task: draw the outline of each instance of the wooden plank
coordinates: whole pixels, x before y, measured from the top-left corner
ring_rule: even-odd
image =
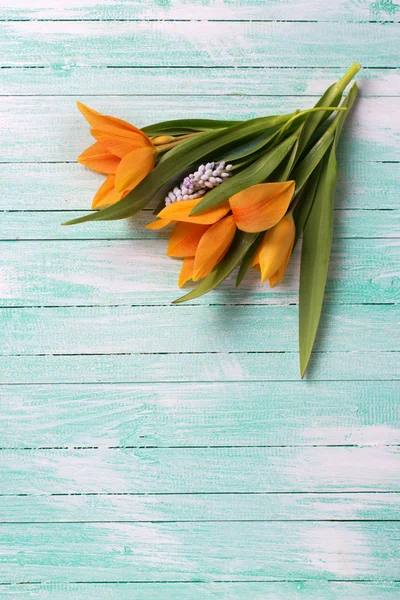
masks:
[[[175,306],[138,306],[31,308],[0,309],[3,325],[3,338],[0,350],[1,355],[141,353],[224,352],[281,352],[297,350],[297,329],[298,311],[297,306],[222,306],[179,305]],[[356,351],[363,349],[370,351],[399,351],[399,337],[397,331],[398,309],[396,305],[327,305],[323,310],[315,351]]]
[[[263,22],[220,22],[190,21],[184,24],[179,22],[154,20],[137,22],[115,21],[110,22],[46,21],[6,22],[2,24],[2,35],[0,39],[0,63],[7,67],[34,66],[39,67],[86,66],[162,66],[219,67],[223,66],[316,67],[329,67],[348,66],[360,58],[364,67],[399,67],[398,42],[398,29],[396,23]]]
[[[174,0],[170,2],[160,2],[156,0],[126,0],[116,3],[111,0],[106,0],[100,3],[83,0],[59,0],[56,4],[50,0],[3,0],[0,10],[0,19],[26,20],[31,19],[72,20],[129,20],[164,19],[201,21],[207,19],[215,19],[224,21],[235,20],[285,20],[354,21],[393,21],[398,17],[398,6],[396,1],[376,2],[350,2],[346,0],[337,0],[322,7],[319,0],[284,0],[266,3],[262,0],[230,0],[229,5],[218,0],[205,3],[187,2],[187,0]]]
[[[278,384],[274,382],[250,383],[175,383],[114,385],[79,385],[1,386],[2,410],[6,424],[1,440],[2,448],[49,447],[115,447],[178,447],[203,446],[327,445],[400,444],[400,430],[398,426],[398,382],[344,382],[338,387],[336,383],[295,381]]]
[[[74,163],[11,163],[0,166],[2,181],[2,193],[0,197],[0,210],[45,210],[76,211],[89,209],[95,192],[103,180],[102,176]],[[339,209],[398,209],[398,165],[389,163],[353,162],[344,157],[339,164],[339,176],[335,204]],[[83,228],[79,228],[80,235],[89,230],[89,224]],[[68,235],[72,235],[74,230],[70,227]],[[1,215],[3,225],[6,215]],[[105,225],[98,223],[98,227]]]
[[[329,447],[318,446],[314,447],[256,447],[164,448],[84,449],[0,450],[1,466],[0,494],[18,494],[125,493],[160,494],[173,493],[293,492],[353,492],[357,491],[400,492],[400,453],[397,446],[351,447],[337,446]]]
[[[299,493],[220,494],[203,494],[137,495],[133,494],[77,495],[0,496],[0,523],[40,522],[44,523],[63,522],[127,522],[224,521],[250,521],[255,520],[286,521],[312,520],[343,521],[380,521],[400,519],[399,509],[400,493],[350,493],[330,494]]]
[[[3,541],[0,578],[2,582],[47,581],[57,582],[80,581],[145,581],[280,580],[322,579],[355,580],[394,579],[398,574],[399,523],[382,522],[374,523],[321,523],[222,522],[208,523],[121,524],[117,523],[83,524],[30,524],[2,526]]]
[[[243,600],[243,598],[252,598],[252,600],[264,600],[269,597],[278,600],[322,600],[347,600],[351,598],[361,598],[365,600],[398,600],[400,584],[391,582],[322,582],[299,581],[293,582],[235,582],[179,583],[127,583],[123,582],[99,584],[95,583],[68,583],[60,584],[54,583],[14,585],[6,585],[1,588],[1,592],[4,597],[22,599],[34,597],[38,600],[71,600],[86,600],[92,596],[99,600],[161,600],[176,600],[183,592],[186,600]]]
[[[7,212],[1,216],[1,223],[0,240],[53,240],[57,239],[80,240],[84,239],[93,240],[111,239],[140,240],[168,239],[171,232],[171,228],[160,231],[156,234],[152,231],[145,229],[145,225],[154,220],[153,211],[145,210],[132,220],[97,223],[90,223],[82,227],[60,227],[62,223],[74,217],[76,213],[72,211],[40,212]],[[339,210],[335,212],[334,233],[335,239],[350,238],[400,238],[400,210],[382,210],[376,209],[372,214],[370,210],[358,209],[356,210]]]
[[[185,291],[178,288],[177,281],[181,263],[166,256],[166,240],[157,240],[157,234],[148,232],[155,240],[89,241],[48,241],[2,242],[0,257],[0,306],[19,306],[158,305],[168,304]],[[398,272],[400,241],[393,239],[343,239],[334,241],[326,293],[326,303],[390,303],[400,300]],[[286,272],[284,282],[272,289],[268,284],[260,282],[259,273],[253,269],[247,275],[239,289],[235,288],[235,272],[217,290],[198,299],[195,304],[251,304],[284,305],[298,303],[298,281],[300,266],[300,246],[295,251]],[[90,227],[75,228],[76,235],[85,230],[110,232],[112,228],[96,223]],[[132,233],[131,224],[118,224],[117,229]],[[373,224],[374,210],[369,220]],[[29,216],[36,213],[20,213]]]
[[[0,162],[54,162],[75,161],[78,155],[93,142],[87,124],[76,108],[74,99],[70,97],[51,98],[31,97],[1,97],[0,102]],[[161,120],[188,117],[247,119],[268,114],[291,112],[300,108],[307,108],[315,104],[315,98],[306,97],[300,98],[283,96],[265,97],[227,97],[217,104],[214,97],[192,97],[172,96],[167,98],[159,96],[151,96],[144,102],[142,97],[108,96],[97,98],[94,103],[91,97],[80,97],[82,101],[102,112],[117,115],[140,126]],[[361,98],[346,124],[339,150],[340,160],[360,162],[369,161],[400,161],[400,124],[392,118],[398,109],[398,98]],[[3,165],[2,170],[8,168]]]
[[[230,353],[206,354],[187,353],[169,354],[80,355],[60,356],[51,355],[39,356],[20,356],[0,357],[0,384],[9,384],[88,383],[162,382],[190,381],[195,382],[214,381],[273,381],[277,382],[295,380],[299,379],[298,352],[272,353]],[[312,354],[307,377],[313,381],[376,380],[400,380],[399,353],[389,351],[373,352],[354,351],[350,352],[321,352]]]
[[[141,95],[145,97],[152,95],[202,95],[222,96],[227,95],[275,95],[320,96],[331,83],[343,76],[343,68],[310,68],[306,67],[294,68],[212,68],[196,68],[195,75],[196,86],[193,82],[193,71],[191,67],[132,68],[83,67],[77,68],[66,64],[58,66],[44,67],[39,70],[30,68],[6,69],[2,71],[0,85],[0,95],[41,95],[94,96],[110,94],[115,95]],[[360,96],[365,97],[400,96],[400,73],[398,69],[364,69],[360,75]]]

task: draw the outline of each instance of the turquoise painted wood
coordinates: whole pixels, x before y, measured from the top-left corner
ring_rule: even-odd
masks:
[[[187,0],[164,1],[160,0],[149,0],[144,3],[140,0],[126,0],[117,3],[112,0],[106,0],[101,3],[85,2],[78,0],[64,0],[56,4],[50,0],[3,0],[0,10],[0,19],[26,20],[31,19],[62,20],[136,20],[157,19],[198,20],[213,19],[226,21],[239,19],[244,21],[254,19],[263,21],[274,20],[294,21],[299,20],[338,21],[350,22],[357,21],[396,21],[400,10],[395,0],[338,0],[321,8],[320,0],[308,0],[300,2],[295,0],[268,1],[267,6],[264,0],[230,0],[228,7],[225,2],[202,0],[194,3]]]
[[[37,211],[78,211],[87,210],[98,187],[103,180],[100,175],[89,170],[74,162],[44,163],[37,162],[29,163],[7,163],[7,167],[2,169],[2,188],[3,192],[0,196],[0,210],[7,211],[12,206],[14,211],[18,211],[14,218],[25,218],[24,211]],[[344,158],[339,164],[340,171],[335,204],[338,209],[357,209],[380,210],[399,209],[398,192],[398,175],[396,166],[385,162],[350,162]],[[86,236],[91,233],[90,223],[83,228],[71,228],[65,234],[60,227],[51,227],[51,235]],[[123,230],[126,224],[114,223],[107,225]],[[99,223],[98,227],[103,227],[104,223]],[[5,230],[2,225],[1,236]],[[20,237],[25,233],[20,230]],[[62,223],[61,219],[54,224]],[[4,220],[8,214],[3,214]],[[86,132],[81,133],[86,137]],[[131,225],[135,226],[136,220]],[[53,218],[50,213],[49,218]]]
[[[239,522],[221,521],[213,524],[200,522],[180,523],[106,523],[8,524],[5,539],[8,550],[0,559],[2,566],[0,581],[12,579],[20,572],[27,582],[37,578],[47,581],[56,577],[59,582],[69,582],[74,575],[82,582],[90,576],[99,581],[115,581],[120,577],[128,581],[142,580],[151,582],[196,580],[200,571],[204,580],[216,579],[228,582],[236,578],[240,581],[297,580],[305,578],[342,580],[348,578],[358,581],[379,577],[390,578],[397,568],[399,543],[399,523],[391,522],[358,523],[296,522]],[[372,545],[369,555],[365,555],[363,539],[368,535]],[[17,553],[17,560],[9,560]],[[208,546],[212,552],[203,552]],[[320,565],[317,574],[315,562]]]
[[[346,600],[359,597],[365,600],[397,600],[400,588],[400,584],[379,582],[368,583],[354,582],[296,582],[292,583],[282,582],[247,582],[175,583],[166,584],[115,583],[98,584],[94,583],[72,584],[30,584],[22,586],[13,585],[4,587],[2,594],[7,598],[29,598],[33,597],[39,600],[49,600],[55,598],[59,600],[68,600],[72,597],[77,598],[95,598],[99,600],[154,600],[174,600],[184,594],[186,600],[206,600],[224,598],[231,600],[241,600],[247,596],[255,600],[263,600],[269,597],[279,600],[302,600],[306,598],[310,600]]]
[[[74,97],[59,97],[33,98],[24,97],[0,97],[0,161],[5,162],[57,162],[73,161],[92,141],[87,124],[77,109]],[[100,96],[95,99],[81,95],[80,100],[107,114],[113,112],[128,120],[135,121],[140,127],[158,120],[161,113],[164,119],[172,119],[179,115],[185,114],[191,117],[225,118],[228,110],[231,118],[241,119],[279,113],[290,113],[300,108],[309,108],[315,104],[315,97],[266,96],[227,97],[217,102],[212,95],[190,97],[174,96],[170,97],[154,96],[144,101],[142,97],[132,96]],[[359,98],[355,112],[349,119],[349,125],[344,131],[339,150],[340,161],[364,162],[400,161],[400,125],[392,116],[398,109],[398,98],[384,97],[380,98]],[[76,135],[77,130],[81,132],[80,136]]]
[[[298,380],[298,350],[281,352],[259,352],[255,354],[244,352],[199,353],[192,352],[167,353],[163,354],[150,352],[143,354],[125,353],[121,354],[69,355],[67,360],[64,355],[18,355],[0,356],[0,384],[50,384],[121,383],[132,382],[155,383],[159,382],[254,381],[268,381],[281,382]],[[307,380],[335,382],[327,388],[341,388],[341,381],[398,381],[400,377],[398,351],[370,351],[366,348],[359,350],[323,352],[314,353],[306,376]],[[370,394],[369,385],[364,385],[365,393]],[[386,397],[378,391],[376,398]],[[396,408],[396,402],[390,398]]]
[[[400,7],[397,0],[229,0],[103,0],[3,0],[0,10],[0,100],[0,408],[0,597],[45,600],[177,600],[289,600],[394,600],[399,597],[400,397],[399,275],[400,71]],[[60,222],[87,211],[102,178],[75,163],[76,156],[91,142],[88,128],[75,106],[76,99],[141,126],[157,120],[187,116],[245,118],[306,107],[355,60],[361,61],[360,98],[348,122],[340,147],[333,250],[321,328],[305,381],[298,378],[297,323],[299,247],[294,254],[283,285],[270,290],[249,274],[239,291],[228,285],[188,306],[173,306],[179,264],[165,257],[166,231],[155,234],[142,229],[152,216],[144,210],[135,221],[62,228]]]
[[[175,383],[70,386],[59,385],[56,391],[52,385],[3,386],[2,391],[2,403],[8,417],[5,434],[2,439],[2,448],[49,447],[57,446],[68,447],[192,447],[195,440],[197,446],[271,446],[292,445],[301,446],[398,444],[400,440],[398,426],[398,411],[391,400],[399,386],[397,381],[371,382],[366,393],[364,381],[343,382],[337,390],[323,382],[311,382],[307,387],[297,381],[281,383],[278,387],[273,382]]]

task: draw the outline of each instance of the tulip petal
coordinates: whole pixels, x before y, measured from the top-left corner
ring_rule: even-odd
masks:
[[[286,216],[275,226],[266,232],[260,248],[258,258],[261,271],[261,281],[269,279],[277,272],[281,265],[286,263],[290,257],[288,254],[293,245],[295,233],[295,227],[292,215]]]
[[[103,145],[98,142],[96,142],[84,151],[77,159],[79,163],[95,171],[105,174],[115,174],[120,161],[118,157],[110,153]]]
[[[192,279],[193,275],[194,257],[185,257],[181,268],[178,280],[178,286],[181,288],[188,281]]]
[[[208,225],[214,224],[227,214],[230,210],[229,202],[224,202],[208,210],[193,216],[189,216],[192,209],[200,202],[201,198],[191,200],[187,200],[175,202],[170,204],[161,211],[158,215],[161,218],[174,220],[184,222]]]
[[[130,152],[122,158],[117,170],[116,177],[116,188],[120,193],[128,189],[130,190],[137,186],[148,174],[154,167],[157,153],[153,146],[149,147],[145,147],[136,149]]]
[[[172,224],[174,222],[173,221],[162,219],[156,219],[156,220],[146,225],[145,228],[149,229],[150,230],[158,230],[166,227]]]
[[[116,203],[121,199],[122,195],[115,190],[115,175],[109,175],[97,192],[93,200],[92,205],[92,209],[101,209]]]
[[[216,265],[223,257],[229,248],[234,238],[236,231],[236,225],[233,216],[231,215],[222,219],[213,225],[205,232],[200,241],[196,252],[194,266],[193,280],[196,281],[208,275]]]
[[[78,101],[77,106],[80,111],[89,123],[92,128],[98,129],[102,129],[109,126],[117,127],[126,130],[137,133],[143,136],[148,139],[147,135],[139,129],[132,125],[128,122],[109,115],[105,115],[89,107]]]
[[[91,133],[95,139],[99,142],[110,152],[114,155],[121,158],[133,150],[147,146],[152,146],[150,141],[135,132],[125,130],[115,127],[108,127],[103,129],[91,129]]]
[[[288,252],[284,262],[283,262],[279,268],[269,279],[270,287],[273,288],[276,284],[277,283],[282,283],[282,282],[286,268],[290,259],[293,247],[293,243]]]
[[[180,222],[175,227],[169,239],[168,246],[166,254],[171,257],[179,258],[188,257],[194,257],[200,240],[209,227],[210,226],[190,223]]]
[[[250,187],[232,196],[229,201],[237,226],[240,230],[251,233],[263,231],[269,229],[278,223],[287,211],[295,189],[295,181],[286,181],[288,182],[266,183],[258,184]]]

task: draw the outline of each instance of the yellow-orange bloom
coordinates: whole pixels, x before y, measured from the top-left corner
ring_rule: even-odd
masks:
[[[227,201],[194,216],[190,216],[191,210],[200,202],[200,198],[192,200],[182,201],[171,203],[158,214],[158,219],[145,227],[152,229],[160,229],[173,223],[177,223],[174,228],[168,241],[167,255],[176,258],[184,258],[178,282],[180,288],[189,280],[196,281],[208,275],[224,256],[231,244],[236,232],[236,225],[232,215],[226,216],[230,211],[230,206]]]
[[[295,190],[295,181],[288,181],[286,182],[262,183],[250,187],[232,196],[229,201],[236,224],[240,230],[251,233],[259,232],[267,230],[276,225],[282,218],[287,211]]]
[[[120,162],[120,158],[111,154],[100,142],[96,142],[86,149],[77,159],[79,163],[97,172],[105,174],[115,174],[118,166]]]
[[[199,243],[203,235],[210,226],[181,222],[176,225],[169,239],[168,246],[166,254],[171,257],[180,258],[191,257],[195,256]]]
[[[232,242],[236,232],[236,225],[233,216],[231,215],[225,217],[209,227],[200,240],[195,255],[192,280],[195,281],[207,276],[218,263],[222,260],[229,248]]]
[[[102,208],[118,201],[126,193],[133,189],[154,168],[157,156],[157,150],[144,132],[127,122],[114,117],[102,114],[78,102],[78,107],[91,126],[91,133],[97,141],[78,157],[78,162],[96,171],[110,175],[115,175],[114,181],[115,193],[111,195],[111,179],[107,179],[98,192],[99,197],[93,201],[93,208]],[[103,202],[103,198],[106,193],[107,203]]]
[[[272,288],[277,282],[281,283],[292,252],[295,235],[295,226],[292,213],[288,213],[272,228],[267,231],[252,261],[252,266],[259,266],[261,273],[261,281],[268,279]]]
[[[184,258],[178,282],[180,287],[189,280],[197,281],[207,276],[223,258],[231,245],[238,228],[248,232],[267,231],[251,265],[261,269],[262,281],[269,277],[271,286],[281,280],[292,250],[294,238],[294,223],[291,214],[285,216],[294,192],[294,181],[255,185],[233,196],[227,201],[192,216],[191,211],[203,199],[197,199],[173,202],[161,210],[156,221],[146,225],[150,229],[160,229],[173,223],[177,223],[169,239],[167,255],[176,258]]]
[[[185,200],[172,203],[165,207],[158,215],[160,219],[207,225],[211,225],[215,223],[229,212],[230,212],[230,207],[227,201],[193,216],[189,216],[192,209],[200,202],[201,198],[191,200]]]
[[[193,278],[194,257],[184,257],[178,280],[178,285],[181,289],[185,283]]]

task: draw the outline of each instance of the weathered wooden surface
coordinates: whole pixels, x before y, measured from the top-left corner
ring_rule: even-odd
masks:
[[[400,392],[399,279],[400,67],[398,2],[390,0],[237,0],[105,1],[79,0],[3,0],[0,10],[0,312],[1,336],[0,350],[0,597],[45,600],[177,600],[265,600],[396,600],[399,596]],[[166,235],[142,229],[152,216],[145,210],[135,221],[62,228],[60,223],[87,210],[102,177],[74,163],[76,157],[90,142],[89,130],[75,106],[76,99],[142,126],[152,121],[187,116],[245,118],[306,107],[355,60],[361,61],[360,98],[346,127],[340,147],[333,250],[321,329],[305,382],[299,380],[296,338],[299,247],[295,253],[283,285],[270,290],[250,274],[239,291],[227,285],[187,307],[169,305],[179,294],[176,284],[179,263],[165,257]]]

